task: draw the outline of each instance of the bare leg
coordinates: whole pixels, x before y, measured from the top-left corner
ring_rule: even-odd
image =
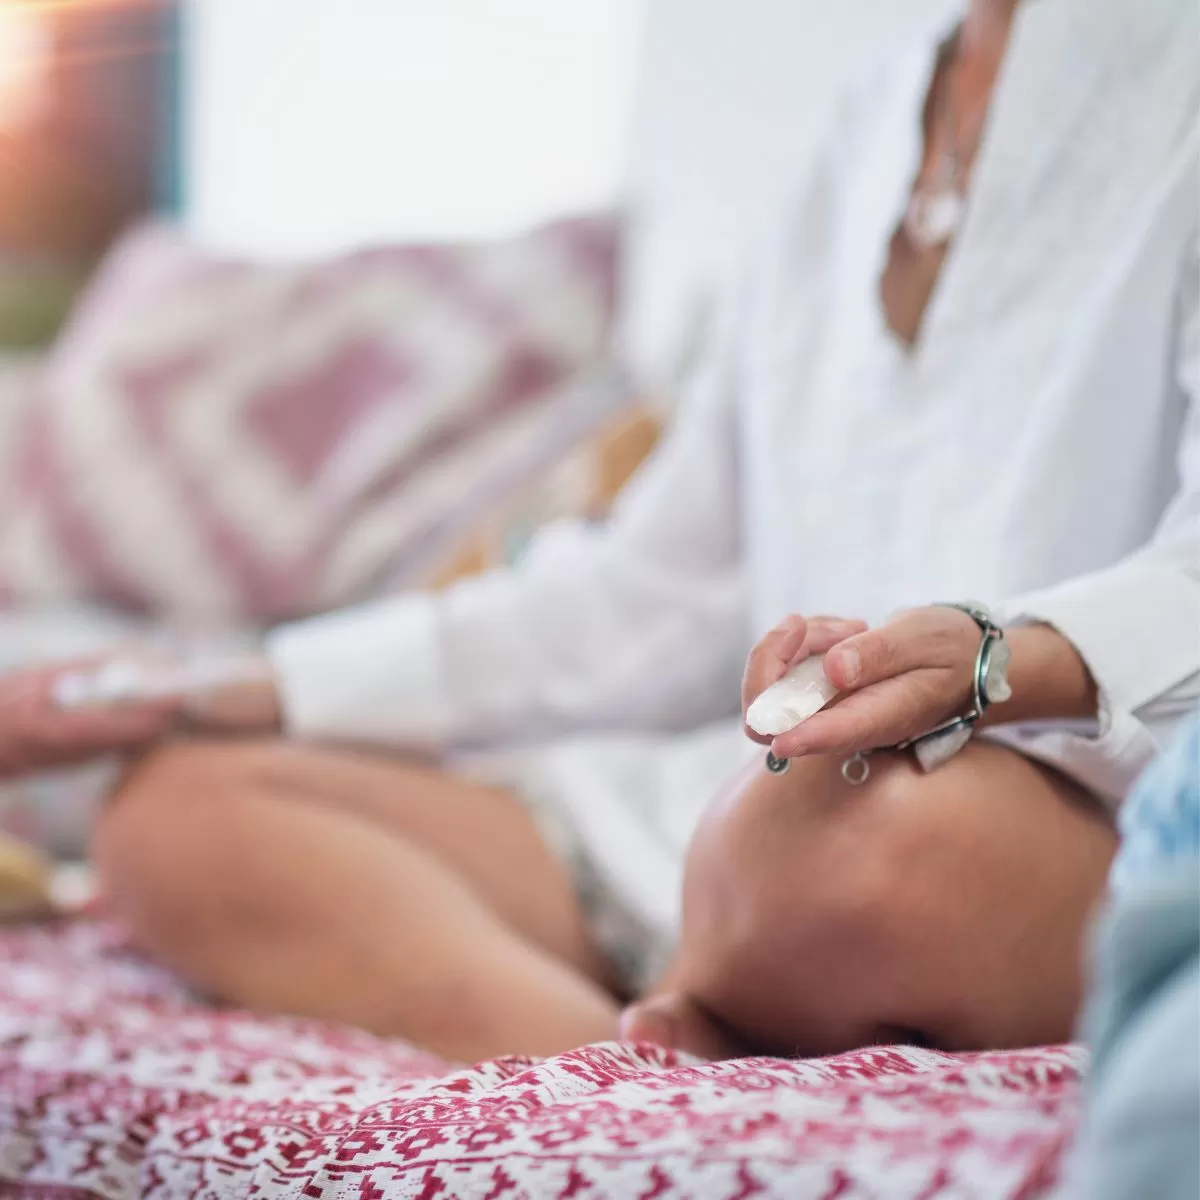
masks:
[[[624,1015],[623,1036],[663,1040],[711,1057],[751,1050],[784,1053],[828,1053],[880,1040],[915,1038],[949,1049],[1001,1047],[1067,1039],[1081,994],[1081,944],[1087,916],[1102,890],[1116,840],[1109,823],[1077,788],[1004,749],[977,742],[939,771],[924,776],[903,756],[877,756],[867,785],[848,788],[829,759],[798,760],[785,776],[771,776],[757,768],[711,807],[692,845],[685,882],[684,927],[677,959],[658,993]]]
[[[212,995],[249,1007],[332,1019],[410,1040],[454,1059],[469,1060],[504,1053],[548,1054],[614,1035],[617,1008],[605,985],[604,961],[589,943],[567,874],[545,846],[521,804],[506,794],[395,761],[275,744],[181,745],[158,750],[128,774],[102,821],[95,848],[109,902],[130,925],[137,943]]]

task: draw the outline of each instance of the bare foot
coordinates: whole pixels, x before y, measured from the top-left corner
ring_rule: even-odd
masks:
[[[619,1030],[622,1041],[650,1043],[671,1049],[677,1049],[708,1060],[715,1060],[743,1057],[749,1052],[720,1023],[686,995],[673,992],[648,997],[629,1006],[621,1014]]]

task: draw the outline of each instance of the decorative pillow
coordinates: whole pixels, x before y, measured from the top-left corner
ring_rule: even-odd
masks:
[[[614,290],[616,226],[607,218],[566,221],[499,245],[389,247],[304,266],[247,264],[204,256],[161,225],[139,228],[114,250],[37,379],[36,390],[0,448],[0,596],[10,603],[98,601],[129,611],[209,622],[263,625],[367,598],[384,589],[424,582],[486,512],[608,416],[623,389],[606,365]]]

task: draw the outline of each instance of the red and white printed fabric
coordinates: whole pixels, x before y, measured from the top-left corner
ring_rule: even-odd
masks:
[[[539,1062],[514,1058],[456,1070],[400,1044],[314,1023],[219,1011],[188,996],[169,976],[126,955],[115,932],[87,923],[9,932],[0,937],[0,1196],[26,1200],[316,1198],[320,1200],[559,1197],[786,1197],[790,1200],[1032,1198],[1054,1195],[1060,1161],[1077,1115],[1083,1053],[1070,1046],[959,1057],[908,1048],[877,1048],[820,1061],[751,1060],[707,1065],[646,1048],[606,1044]]]
[[[130,611],[219,623],[267,624],[372,597],[384,585],[417,584],[447,546],[543,460],[554,458],[595,414],[587,397],[563,401],[564,388],[607,362],[617,256],[617,222],[600,216],[560,222],[519,238],[483,246],[389,246],[307,265],[271,265],[225,261],[200,252],[166,226],[139,227],[112,251],[41,370],[22,379],[23,397],[0,396],[0,601],[10,605],[99,601]]]

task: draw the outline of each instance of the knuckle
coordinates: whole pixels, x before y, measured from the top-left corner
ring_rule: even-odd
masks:
[[[895,638],[889,634],[880,633],[870,637],[865,637],[857,647],[863,664],[864,670],[872,675],[887,675],[894,667],[899,657]]]
[[[808,623],[809,628],[827,632],[845,628],[853,623],[830,615],[820,615],[810,619]]]

